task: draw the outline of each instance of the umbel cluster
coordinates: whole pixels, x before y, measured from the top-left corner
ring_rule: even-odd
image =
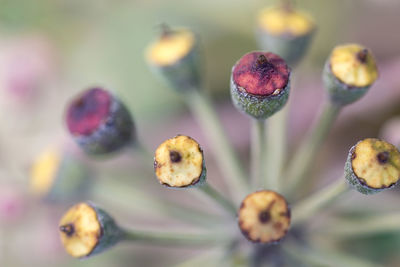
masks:
[[[282,159],[277,159],[278,172],[273,176],[267,149],[266,120],[270,122],[268,131],[274,131],[280,127],[277,121],[285,121],[285,106],[290,95],[292,71],[306,53],[317,27],[308,14],[286,5],[263,9],[258,15],[257,36],[261,50],[249,52],[239,58],[232,68],[230,79],[230,94],[234,106],[250,118],[254,133],[251,138],[251,174],[247,174],[226,136],[211,102],[203,90],[202,56],[198,37],[189,29],[163,27],[162,34],[146,49],[145,57],[152,71],[178,93],[186,102],[210,143],[210,149],[226,181],[228,195],[222,194],[208,183],[205,153],[198,142],[189,136],[180,135],[167,139],[154,152],[154,173],[160,184],[168,188],[184,188],[188,190],[198,190],[214,200],[229,217],[224,218],[228,223],[237,221],[238,231],[233,231],[223,236],[141,231],[137,229],[126,229],[118,225],[110,215],[92,202],[82,202],[71,207],[60,220],[59,228],[62,244],[70,255],[77,258],[84,258],[100,253],[121,241],[154,242],[163,244],[227,244],[242,236],[252,243],[285,245],[284,239],[290,239],[290,233],[305,226],[305,222],[351,188],[363,194],[372,194],[391,188],[398,182],[400,175],[400,153],[396,147],[382,140],[371,138],[361,140],[350,149],[344,168],[344,176],[321,191],[300,199],[296,193],[306,183],[308,171],[315,154],[338,114],[345,107],[361,98],[378,77],[375,61],[369,49],[359,44],[345,44],[336,46],[326,60],[322,77],[327,96],[322,108],[321,116],[287,167],[282,168]],[[68,131],[79,147],[89,156],[110,155],[122,149],[138,149],[143,147],[135,131],[134,122],[127,106],[112,91],[98,87],[85,90],[68,104],[65,121]],[[90,189],[89,175],[79,161],[59,152],[47,151],[35,164],[32,174],[32,189],[42,197],[53,200],[59,198],[74,199],[77,194]]]

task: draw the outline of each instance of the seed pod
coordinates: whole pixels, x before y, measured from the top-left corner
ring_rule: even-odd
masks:
[[[232,68],[230,92],[234,104],[237,109],[257,119],[266,119],[281,109],[286,103],[288,99],[290,87],[289,77],[290,75],[290,70],[283,59],[273,53],[265,52],[251,52],[244,55]]]
[[[43,152],[34,163],[31,170],[30,188],[33,194],[47,201],[66,202],[81,198],[89,191],[91,177],[89,169],[79,160],[70,153],[55,148],[51,148]]]
[[[69,131],[79,146],[88,154],[105,154],[117,151],[128,144],[133,141],[135,135],[133,122],[130,114],[126,107],[114,96],[109,92],[100,88],[93,88],[85,91],[74,99],[68,107],[66,119],[66,123]]]
[[[95,204],[82,202],[71,207],[64,215],[60,221],[59,226],[61,241],[67,253],[76,258],[82,258],[91,256],[100,253],[116,244],[123,239],[124,233],[116,224],[114,220],[104,211],[94,205]]]
[[[179,135],[175,137],[167,140],[160,145],[155,152],[154,165],[156,175],[160,183],[169,187],[173,187],[180,188],[198,185],[204,182],[206,178],[206,170],[203,152],[200,146],[195,140],[190,137],[182,135]]]
[[[378,76],[378,70],[374,59],[370,51],[366,48],[357,44],[348,44],[335,47],[325,65],[323,73],[323,78],[325,89],[329,92],[330,100],[335,104],[341,106],[349,104],[361,98],[368,90],[370,86],[374,83]]]
[[[286,234],[290,226],[290,222],[291,218],[290,214],[290,210],[286,201],[283,196],[275,192],[267,190],[263,190],[252,193],[245,198],[242,203],[239,210],[239,226],[241,231],[246,238],[252,242],[273,244],[281,240]]]
[[[262,49],[272,52],[281,56],[292,67],[296,65],[303,57],[306,53],[316,29],[313,19],[307,14],[301,11],[294,9],[291,6],[285,5],[283,6],[271,7],[263,9],[259,12],[257,22],[257,37],[259,45]]]
[[[154,42],[147,48],[146,55],[147,62],[154,71],[173,88],[179,91],[185,91],[201,88],[201,67],[199,50],[198,45],[198,41],[194,33],[188,29],[170,29],[166,26],[164,26],[162,34],[159,39]]]
[[[395,146],[379,139],[368,138],[361,141],[351,148],[345,165],[345,176],[349,184],[359,192],[365,194],[372,194],[392,187],[397,183],[400,178],[400,152]]]

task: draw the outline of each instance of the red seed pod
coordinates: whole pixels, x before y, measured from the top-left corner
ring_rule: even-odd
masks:
[[[71,134],[86,153],[91,154],[104,154],[116,151],[132,141],[134,134],[134,128],[132,119],[130,113],[122,103],[114,96],[109,92],[100,88],[93,88],[85,91],[74,99],[68,107],[66,118],[66,122],[68,129]]]
[[[290,84],[289,80],[290,76],[290,70],[286,63],[282,58],[275,54],[267,52],[255,51],[257,52],[251,52],[243,56],[235,65],[232,70],[231,79],[231,94],[233,102],[238,109],[258,119],[265,119],[281,109],[287,101],[289,92]]]

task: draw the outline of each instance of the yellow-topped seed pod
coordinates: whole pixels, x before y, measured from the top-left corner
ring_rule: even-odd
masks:
[[[56,179],[58,170],[60,165],[61,159],[60,151],[54,148],[49,148],[40,155],[37,158],[32,167],[31,171],[31,175],[30,186],[32,193],[38,196],[45,196],[50,190]]]
[[[323,77],[325,86],[329,93],[331,99],[335,104],[344,105],[354,102],[364,95],[368,89],[376,80],[378,76],[378,72],[375,60],[368,49],[358,44],[346,44],[344,45],[336,46],[333,50],[325,65],[324,73]]]
[[[283,5],[265,8],[260,11],[257,17],[257,35],[260,47],[265,50],[278,54],[287,61],[290,66],[296,65],[305,54],[316,28],[313,18],[307,13],[297,9],[293,8],[289,2],[288,2]]]
[[[92,204],[82,202],[71,207],[63,216],[59,223],[60,237],[63,245],[68,254],[74,257],[79,258],[87,257],[99,253],[112,246],[122,239],[124,233],[115,223],[113,219],[106,213]]]
[[[88,191],[90,183],[90,173],[87,167],[81,161],[77,159],[71,154],[66,152],[59,148],[53,147],[47,149],[39,155],[33,164],[31,169],[30,190],[36,196],[43,199],[51,201],[61,201],[63,202],[77,199],[83,196]]]
[[[368,138],[359,142],[350,150],[346,164],[345,173],[347,181],[358,191],[364,194],[371,194],[394,186],[400,178],[400,152],[394,145],[378,139]]]
[[[146,59],[151,68],[155,70],[162,78],[168,82],[170,86],[179,91],[185,91],[199,88],[201,80],[198,46],[197,39],[194,33],[188,29],[183,28],[171,29],[164,25],[162,34],[158,39],[148,46],[145,53]]]
[[[264,190],[255,192],[247,196],[242,203],[239,212],[239,227],[245,237],[252,242],[263,243],[275,243],[281,240],[286,234],[290,226],[290,222],[291,218],[290,214],[290,210],[286,201],[282,195],[272,191]]]
[[[186,187],[199,184],[205,181],[206,175],[205,161],[204,160],[203,152],[200,146],[195,140],[190,137],[182,135],[177,136],[167,140],[160,145],[155,152],[154,165],[156,175],[161,184],[171,187]]]

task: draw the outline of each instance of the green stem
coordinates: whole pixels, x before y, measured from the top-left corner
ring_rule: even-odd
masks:
[[[350,190],[344,178],[341,178],[333,183],[322,189],[305,199],[300,202],[293,207],[292,221],[292,225],[301,224],[308,220],[312,220],[312,216],[317,212],[336,200],[343,194]]]
[[[377,264],[345,253],[329,250],[330,251],[325,251],[319,248],[313,247],[309,247],[291,242],[287,242],[282,246],[284,251],[288,256],[294,260],[296,265],[299,265],[299,262],[304,264],[306,266],[341,266],[364,267],[375,267],[382,266]]]
[[[221,218],[206,212],[166,200],[162,200],[151,194],[147,194],[141,190],[137,190],[132,186],[128,187],[123,184],[119,184],[115,181],[106,181],[102,180],[97,183],[94,183],[92,187],[92,197],[100,202],[103,201],[110,203],[116,207],[132,211],[133,210],[137,213],[149,214],[158,216],[161,215],[191,223],[195,223],[202,226],[209,227],[217,224],[221,222]]]
[[[340,106],[335,105],[330,102],[326,102],[323,107],[322,112],[320,116],[311,131],[306,138],[294,156],[287,172],[285,175],[288,179],[288,186],[285,190],[287,193],[287,195],[292,195],[295,190],[298,190],[297,187],[302,184],[307,176],[309,170],[312,165],[319,148],[325,139],[334,122],[338,115],[341,108]]]
[[[205,183],[197,188],[199,188],[199,189],[207,195],[218,203],[219,205],[225,209],[235,217],[236,217],[237,209],[233,203],[227,199],[217,191],[211,186],[207,183]]]
[[[382,233],[395,232],[400,232],[400,213],[395,214],[386,214],[370,216],[360,219],[339,219],[335,220],[331,223],[329,225],[325,225],[321,231],[317,230],[318,232],[323,233],[327,233],[336,237],[348,239],[363,236],[373,235]]]
[[[252,119],[252,126],[251,149],[251,167],[252,181],[253,187],[258,188],[260,185],[260,181],[264,180],[265,174],[264,170],[265,158],[266,155],[265,150],[266,147],[265,142],[265,120]]]
[[[266,161],[264,162],[266,176],[264,182],[264,187],[273,190],[280,192],[280,186],[281,173],[283,169],[287,148],[287,135],[286,137],[287,129],[287,120],[289,108],[287,105],[282,110],[270,118],[269,117],[266,138],[267,138],[266,145],[267,149],[266,150]]]
[[[174,245],[178,246],[195,245],[214,245],[223,243],[227,243],[229,240],[224,236],[213,234],[214,235],[206,234],[186,234],[179,232],[175,233],[167,232],[153,232],[149,231],[127,230],[123,230],[125,234],[123,240],[127,241],[131,241],[159,245],[164,245],[169,246]]]
[[[216,161],[221,171],[224,175],[224,177],[228,177],[227,185],[230,187],[230,191],[236,202],[238,202],[242,200],[244,194],[248,193],[249,186],[246,182],[244,170],[240,161],[239,160],[237,155],[228,140],[218,116],[213,107],[210,100],[202,93],[197,90],[192,90],[192,92],[187,94],[186,97],[187,102],[193,114],[202,128],[210,143],[210,146],[213,150]]]

